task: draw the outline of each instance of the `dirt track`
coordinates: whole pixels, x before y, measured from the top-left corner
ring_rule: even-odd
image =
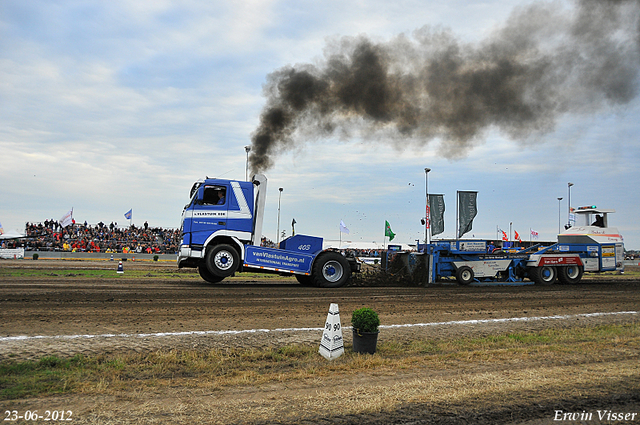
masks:
[[[80,274],[82,269],[112,267],[106,263],[40,261],[43,267],[77,268],[78,272],[67,275],[52,273],[42,277],[3,278],[0,287],[0,360],[34,358],[49,354],[72,355],[79,352],[87,354],[128,350],[141,351],[181,347],[261,347],[295,343],[318,344],[330,302],[339,304],[343,326],[348,326],[351,312],[362,305],[376,309],[384,326],[412,324],[444,323],[440,325],[382,329],[380,339],[406,340],[500,333],[512,330],[530,330],[607,323],[638,322],[638,314],[629,313],[600,316],[586,316],[592,313],[636,312],[640,305],[640,282],[632,278],[617,277],[614,281],[588,280],[577,286],[473,286],[437,285],[430,287],[348,287],[337,289],[304,288],[294,280],[252,279],[214,285],[206,284],[188,273],[167,278],[165,274],[174,272],[175,265],[151,263],[126,264],[125,275],[118,279],[85,277]],[[2,261],[0,267],[35,267],[32,261]],[[149,270],[148,277],[132,279],[126,272],[135,269]],[[270,332],[216,333],[216,331],[245,331],[265,328]],[[497,319],[535,317],[530,321],[491,321]],[[205,334],[175,334],[195,331],[209,332]],[[345,344],[351,344],[349,332],[345,332]],[[41,337],[21,339],[16,336]],[[359,423],[355,420],[336,423]]]

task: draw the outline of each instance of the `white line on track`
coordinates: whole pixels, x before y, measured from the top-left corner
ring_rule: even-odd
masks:
[[[117,337],[126,338],[149,338],[179,336],[204,335],[233,335],[257,333],[309,331],[321,331],[325,328],[319,327],[317,328],[287,328],[210,331],[161,332],[157,333],[125,334],[72,335],[40,336],[14,336],[0,337],[0,342],[23,341],[49,339],[63,339],[67,340],[78,339],[109,338]],[[494,319],[482,319],[458,321],[436,322],[411,324],[389,325],[381,325],[380,328],[401,328],[438,326],[483,324],[490,323],[521,322],[547,320],[574,319],[572,318],[610,316],[619,315],[638,315],[640,312],[636,311],[624,311],[620,312],[608,312],[567,315],[541,316]],[[347,329],[350,327],[346,327],[342,329]]]

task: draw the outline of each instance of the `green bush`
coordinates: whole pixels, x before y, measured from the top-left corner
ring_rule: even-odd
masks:
[[[39,256],[39,254],[38,253],[34,253],[32,257],[34,261],[35,260],[38,260]]]
[[[159,255],[154,255],[153,260],[154,261],[158,261],[159,257]]]
[[[353,312],[351,321],[352,327],[360,332],[378,332],[380,321],[378,316],[376,312],[370,308],[366,307],[358,309]]]

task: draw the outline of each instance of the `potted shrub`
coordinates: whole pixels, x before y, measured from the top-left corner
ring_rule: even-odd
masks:
[[[351,320],[353,335],[353,352],[374,354],[376,350],[380,321],[376,312],[370,308],[364,307],[353,311]]]
[[[39,254],[38,253],[34,253],[32,256],[33,260],[38,260],[39,256]]]

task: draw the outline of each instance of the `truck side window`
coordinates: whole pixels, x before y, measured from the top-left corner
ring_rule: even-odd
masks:
[[[203,195],[202,204],[205,205],[224,205],[226,198],[226,188],[218,186],[205,186]]]

